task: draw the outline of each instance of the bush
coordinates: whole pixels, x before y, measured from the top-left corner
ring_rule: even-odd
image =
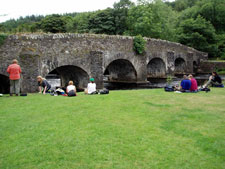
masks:
[[[5,34],[0,34],[0,46],[4,44],[4,42],[7,37],[7,35]]]
[[[170,75],[166,77],[168,78],[166,80],[168,85],[170,85],[172,83],[173,79],[174,78]]]
[[[138,54],[143,54],[145,52],[145,48],[146,42],[142,36],[140,35],[138,35],[134,37],[134,44],[133,42],[134,47],[133,47],[135,52]]]
[[[224,53],[221,57],[221,60],[225,60],[225,55]]]

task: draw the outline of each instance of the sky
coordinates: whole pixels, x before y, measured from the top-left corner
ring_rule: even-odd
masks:
[[[119,2],[119,0],[3,0],[0,4],[0,23],[10,19],[16,19],[20,17],[20,16],[37,15],[44,15],[56,13],[59,14],[77,12],[81,12],[94,11],[100,9],[105,9],[108,7],[113,7],[114,2]],[[172,0],[167,0],[170,1],[174,1]],[[135,2],[135,0],[131,1]]]

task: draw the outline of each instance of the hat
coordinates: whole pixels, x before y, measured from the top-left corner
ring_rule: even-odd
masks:
[[[93,82],[94,82],[94,78],[90,78],[90,81]]]

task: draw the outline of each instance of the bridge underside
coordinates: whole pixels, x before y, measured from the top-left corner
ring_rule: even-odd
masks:
[[[10,86],[9,88],[10,84],[9,79],[7,76],[3,75],[0,74],[0,93],[4,94],[8,94],[10,91]]]
[[[61,83],[59,87],[63,87],[64,88],[68,85],[69,81],[73,81],[74,85],[76,86],[78,91],[81,90],[85,90],[83,89],[87,87],[88,80],[89,82],[89,77],[87,73],[82,69],[78,67],[69,65],[67,66],[62,66],[55,69],[48,74],[49,75],[56,75],[61,79]]]

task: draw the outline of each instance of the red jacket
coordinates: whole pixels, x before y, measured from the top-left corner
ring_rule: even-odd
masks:
[[[20,79],[21,68],[20,67],[18,64],[12,64],[8,66],[7,71],[10,75],[10,77],[9,75],[10,80],[16,80]]]
[[[192,78],[191,81],[191,86],[190,91],[196,91],[198,89],[198,85],[196,79]]]

